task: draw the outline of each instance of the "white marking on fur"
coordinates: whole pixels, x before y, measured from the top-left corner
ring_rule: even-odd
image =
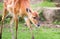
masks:
[[[26,15],[24,18],[25,22],[28,18]]]

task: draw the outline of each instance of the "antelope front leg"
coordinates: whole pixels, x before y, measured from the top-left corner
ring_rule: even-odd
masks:
[[[2,21],[2,24],[0,34],[0,39],[2,39],[2,31],[3,27],[4,19],[5,18],[7,14],[7,10],[5,9],[3,9]]]
[[[32,31],[32,28],[29,18],[26,17],[24,18],[27,25],[30,30],[32,37],[32,39],[34,39],[34,35]]]
[[[18,18],[15,14],[14,20],[15,18],[15,22],[16,30],[16,38],[14,39],[17,39],[17,35],[18,25]]]
[[[10,30],[12,35],[12,39],[14,39],[14,33],[13,26],[14,18],[12,18],[10,22]]]

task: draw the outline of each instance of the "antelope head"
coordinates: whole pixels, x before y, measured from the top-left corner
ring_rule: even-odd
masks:
[[[27,9],[27,10],[29,13],[28,12],[28,17],[33,24],[37,27],[41,26],[40,25],[40,18],[38,12],[33,11],[35,12],[30,11],[32,10]]]

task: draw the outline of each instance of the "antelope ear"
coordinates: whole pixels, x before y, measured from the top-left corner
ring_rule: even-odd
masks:
[[[28,8],[26,8],[26,11],[31,13],[31,10]]]

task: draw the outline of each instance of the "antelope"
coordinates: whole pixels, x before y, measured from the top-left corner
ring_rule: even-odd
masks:
[[[12,17],[12,18],[10,22],[10,26],[12,35],[12,39],[18,39],[17,38],[17,34],[18,26],[18,17],[22,17],[25,21],[27,25],[30,30],[32,35],[32,39],[34,39],[34,36],[32,30],[33,30],[30,22],[31,21],[34,25],[39,27],[40,25],[39,16],[37,12],[35,10],[34,12],[30,5],[30,0],[4,0],[3,6],[3,10],[2,21],[1,31],[0,35],[1,39],[2,39],[2,32],[4,20],[7,16],[9,13]],[[14,34],[13,36],[14,33],[13,32],[12,25],[15,21],[16,31],[16,37],[14,38]]]

